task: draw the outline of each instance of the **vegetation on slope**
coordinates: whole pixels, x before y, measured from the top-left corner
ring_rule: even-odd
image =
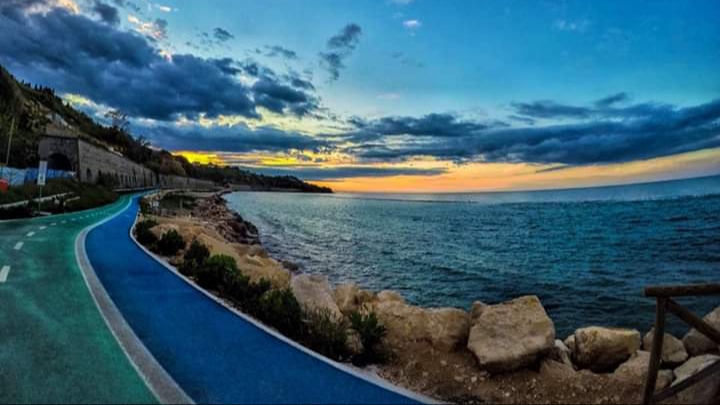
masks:
[[[107,127],[99,124],[86,114],[74,108],[56,95],[52,88],[36,86],[17,81],[4,67],[0,66],[0,156],[4,160],[10,128],[14,122],[15,132],[9,166],[21,168],[38,166],[37,146],[39,135],[50,121],[47,117],[54,114],[60,117],[68,124],[79,131],[78,135],[87,141],[112,148],[128,158],[161,174],[185,176],[227,184],[246,185],[258,190],[288,189],[306,192],[316,192],[329,193],[330,189],[306,183],[295,177],[276,177],[260,175],[233,167],[195,164],[180,156],[174,156],[168,151],[151,148],[149,142],[142,137],[135,137],[130,133],[127,118],[120,112],[114,111],[107,116],[113,123]]]

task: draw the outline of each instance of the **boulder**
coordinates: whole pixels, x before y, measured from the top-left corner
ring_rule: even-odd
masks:
[[[556,362],[572,367],[574,367],[571,359],[572,353],[570,349],[560,340],[556,340],[553,347],[548,356],[548,358]]]
[[[429,339],[433,346],[439,349],[447,351],[466,346],[468,341],[471,323],[469,314],[461,309],[451,308],[440,308],[426,311],[427,321],[427,330]]]
[[[326,277],[319,275],[309,275],[305,274],[293,278],[290,284],[293,292],[299,303],[304,307],[311,310],[326,311],[338,319],[342,319],[342,314],[333,297],[333,292]]]
[[[395,302],[406,303],[404,297],[397,292],[389,290],[385,290],[377,293],[376,300],[379,302]]]
[[[589,327],[580,329],[575,332],[575,346],[574,359],[577,365],[583,368],[588,368],[595,372],[603,372],[612,370],[627,360],[640,349],[641,345],[640,331],[635,330],[615,329],[599,327]]]
[[[574,355],[576,348],[575,337],[574,335],[570,335],[569,337],[565,339],[564,343],[566,347],[570,350],[572,356],[573,355]]]
[[[703,354],[714,353],[718,352],[718,345],[713,343],[710,339],[695,329],[692,329],[689,333],[684,336],[682,340],[685,347],[690,356],[698,356]],[[703,318],[709,324],[717,329],[720,329],[720,307],[718,307]]]
[[[510,372],[528,366],[551,351],[555,343],[555,331],[554,324],[545,311],[539,299],[535,296],[525,296],[503,304],[487,306],[474,322],[470,334],[468,348],[475,356],[480,367],[490,372]]]
[[[714,375],[678,394],[675,402],[698,404],[714,404],[720,394],[720,374],[716,373]],[[700,355],[702,356],[693,357],[681,366],[674,370],[676,381],[675,379],[674,385],[679,383],[708,367],[720,360],[720,356],[712,355]]]
[[[662,362],[668,365],[677,365],[681,364],[687,360],[689,356],[681,340],[665,332],[663,340],[662,357]],[[648,352],[651,352],[654,338],[654,328],[643,338],[643,349]]]
[[[367,291],[360,289],[356,284],[344,284],[337,287],[334,293],[334,300],[342,313],[347,316],[354,312],[361,310],[363,305],[372,301],[373,297],[373,294]]]
[[[374,303],[373,309],[382,325],[384,325],[387,331],[385,342],[395,350],[400,350],[409,343],[418,342],[428,342],[433,348],[443,351],[451,351],[466,344],[468,338],[470,326],[470,319],[468,314],[462,310],[450,308],[432,309],[426,309],[405,304],[404,302],[393,299]]]
[[[613,375],[615,378],[625,383],[637,385],[642,385],[646,383],[650,358],[650,352],[643,351],[639,351],[631,357],[631,358],[616,369]],[[656,389],[663,389],[669,386],[673,380],[673,373],[669,370],[661,370],[658,374]]]

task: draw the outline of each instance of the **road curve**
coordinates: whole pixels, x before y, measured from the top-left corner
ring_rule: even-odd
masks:
[[[104,322],[88,290],[74,254],[75,239],[83,229],[122,210],[128,203],[124,201],[94,210],[42,218],[0,222],[0,403],[157,403],[156,398],[136,371]]]
[[[395,404],[418,403],[424,399],[390,386],[374,382],[299,348],[241,316],[199,290],[148,254],[132,240],[129,234],[138,212],[138,199],[134,199],[125,211],[89,232],[86,239],[87,257],[105,290],[135,334],[162,367],[192,400],[198,403],[232,403]]]

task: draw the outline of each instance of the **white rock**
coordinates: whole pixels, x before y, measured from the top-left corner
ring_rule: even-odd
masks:
[[[687,360],[689,356],[681,340],[678,339],[670,334],[665,333],[663,339],[662,362],[669,365],[677,365],[681,364]],[[654,338],[654,328],[643,338],[643,349],[646,351],[651,352]]]
[[[468,348],[475,356],[481,368],[491,372],[509,372],[528,366],[550,352],[555,343],[555,331],[554,324],[545,311],[539,299],[534,296],[525,296],[503,304],[487,306],[475,321],[470,333]]]
[[[715,353],[718,351],[718,345],[714,344],[710,339],[695,329],[692,329],[689,333],[684,336],[682,340],[685,347],[690,356],[698,356],[702,354]],[[720,307],[717,308],[705,316],[703,319],[716,329],[720,329]]]
[[[594,371],[601,372],[611,370],[627,360],[636,352],[640,349],[641,345],[640,332],[636,330],[615,329],[599,327],[590,327],[579,329],[575,333],[575,348],[574,357],[576,364],[582,368],[588,368]]]
[[[718,398],[720,391],[720,373],[715,373],[714,375],[678,394],[677,399],[682,403],[705,404],[713,404]],[[718,361],[720,361],[720,356],[710,355],[702,355],[690,359],[681,366],[674,370],[676,379],[673,385],[677,384],[694,375]]]
[[[337,319],[342,319],[342,313],[335,302],[332,289],[326,277],[318,275],[310,275],[304,274],[293,278],[291,282],[291,288],[299,303],[304,307],[311,310],[326,311],[332,315]]]

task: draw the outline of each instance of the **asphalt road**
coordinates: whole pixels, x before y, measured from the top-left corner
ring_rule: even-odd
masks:
[[[89,292],[75,257],[75,239],[81,230],[124,208],[128,201],[124,199],[109,207],[72,214],[39,219],[0,222],[0,403],[157,403],[156,399],[134,368],[106,325]]]

